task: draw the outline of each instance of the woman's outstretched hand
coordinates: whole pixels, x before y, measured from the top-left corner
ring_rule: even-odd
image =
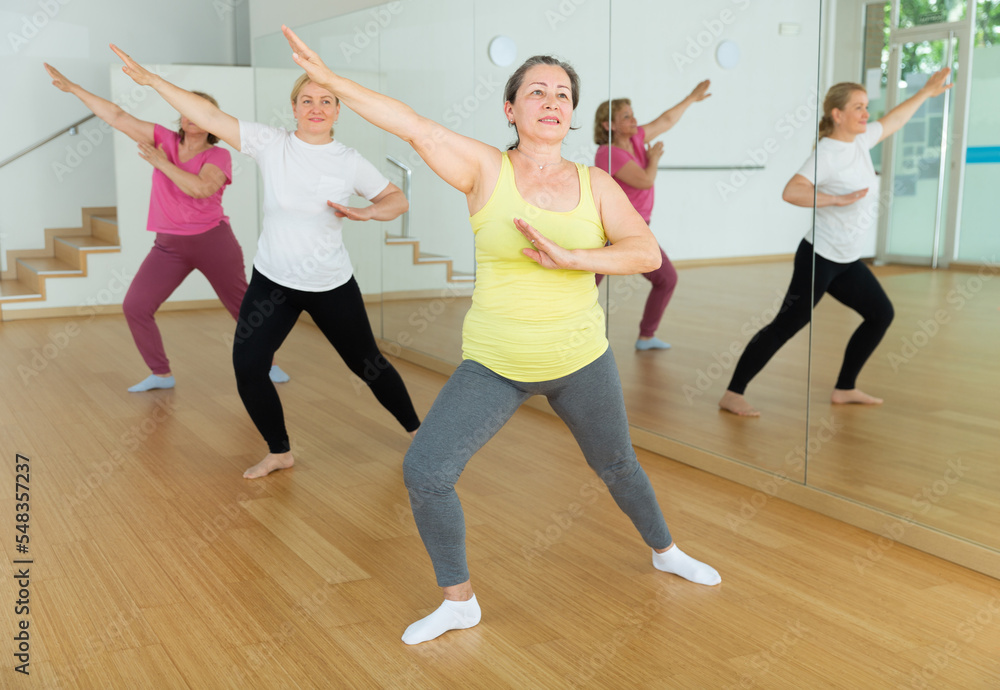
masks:
[[[337,217],[346,218],[357,221],[365,221],[371,219],[373,206],[369,206],[361,208],[351,207],[333,202],[328,200],[327,205],[333,209]]]
[[[929,77],[922,89],[927,93],[929,97],[935,97],[943,93],[953,87],[955,83],[945,84],[951,72],[950,68],[946,67],[939,70]]]
[[[151,85],[157,76],[150,72],[136,62],[128,55],[114,44],[109,44],[112,51],[116,53],[123,62],[122,71],[140,85]]]
[[[522,249],[522,253],[527,257],[535,261],[543,267],[549,269],[575,269],[573,253],[545,237],[524,220],[515,217],[514,222],[515,226],[532,245],[532,247]]]
[[[57,88],[64,92],[70,92],[74,83],[69,80],[63,75],[57,69],[46,63],[43,63],[44,67],[49,75],[53,79],[52,84]]]
[[[311,50],[291,29],[283,25],[282,30],[293,52],[292,57],[297,64],[302,67],[313,82],[324,87],[329,87],[334,73],[325,65],[316,52]]]
[[[711,96],[711,93],[707,93],[710,86],[710,80],[705,79],[697,85],[690,94],[689,97],[693,102],[699,102]]]
[[[858,201],[866,196],[869,190],[867,187],[847,194],[835,196],[835,202],[831,205],[840,206],[848,206]]]

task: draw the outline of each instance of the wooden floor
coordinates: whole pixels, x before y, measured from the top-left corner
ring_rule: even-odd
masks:
[[[437,607],[440,597],[408,507],[399,467],[409,439],[363,389],[359,392],[318,331],[302,323],[278,356],[293,381],[280,386],[298,465],[262,480],[248,483],[239,474],[265,452],[235,393],[227,341],[234,325],[223,310],[165,313],[159,317],[178,382],[175,390],[130,395],[124,388],[146,375],[121,316],[13,322],[0,325],[0,431],[5,459],[0,507],[8,522],[0,589],[1,687],[122,688],[923,688],[1000,688],[1000,582],[699,471],[644,452],[640,455],[681,548],[719,568],[724,583],[708,589],[653,570],[646,548],[585,465],[566,429],[553,417],[525,408],[474,460],[458,485],[467,513],[470,566],[484,613],[481,625],[411,648],[398,639],[407,624]],[[15,452],[30,457],[30,553],[15,553]],[[421,415],[426,412],[444,378],[402,362],[399,367]],[[29,621],[30,680],[14,672],[15,634],[19,621]],[[31,558],[28,614],[17,613],[16,558]]]
[[[1000,281],[974,273],[887,266],[874,269],[897,309],[893,325],[862,373],[858,385],[888,400],[883,407],[832,406],[829,401],[847,341],[861,318],[828,296],[819,303],[812,331],[806,328],[785,345],[746,391],[749,399],[764,412],[759,419],[740,419],[717,408],[745,342],[779,309],[791,272],[790,262],[773,263],[681,269],[679,284],[658,334],[674,346],[667,352],[636,352],[634,344],[649,283],[640,277],[613,277],[603,286],[602,303],[610,316],[609,337],[618,362],[631,424],[713,453],[752,465],[1000,550],[1000,469],[996,447],[1000,432],[1000,368],[996,363],[1000,329]],[[445,296],[436,300],[385,303],[378,314],[388,338],[412,341],[411,347],[446,361],[459,361],[461,320],[470,301]],[[809,387],[810,337],[814,354]]]

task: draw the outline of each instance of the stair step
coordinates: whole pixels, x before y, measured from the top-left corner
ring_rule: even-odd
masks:
[[[118,244],[119,240],[118,235],[118,225],[116,216],[90,216],[91,234],[95,237],[103,240],[112,244]]]
[[[35,299],[41,299],[41,294],[18,280],[0,280],[0,301],[21,301]]]
[[[55,241],[64,243],[75,249],[83,251],[105,251],[120,250],[120,245],[91,235],[84,236],[62,237],[55,238]]]
[[[419,243],[419,240],[415,238],[402,236],[398,235],[390,235],[387,234],[384,241],[388,244],[415,244]]]
[[[23,258],[17,260],[18,265],[38,275],[52,276],[55,275],[82,275],[83,271],[66,262],[54,257],[45,257],[29,259]]]
[[[475,282],[475,273],[469,273],[452,271],[449,275],[448,280],[451,282]]]
[[[450,262],[451,258],[446,256],[423,252],[420,252],[418,259],[418,263],[441,263]]]

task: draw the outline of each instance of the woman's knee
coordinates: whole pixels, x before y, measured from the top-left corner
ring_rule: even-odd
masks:
[[[599,466],[594,466],[594,470],[606,485],[611,486],[619,482],[630,479],[638,469],[639,465],[634,450],[630,447],[616,451],[610,459],[602,461]]]
[[[151,318],[155,312],[156,308],[151,302],[142,295],[140,291],[130,289],[126,294],[122,304],[123,312],[127,320],[132,320],[146,318]]]
[[[263,351],[257,348],[246,347],[237,341],[233,348],[233,365],[236,378],[238,383],[257,377],[266,376],[271,366],[274,354]]]
[[[404,486],[411,492],[442,494],[452,491],[458,478],[454,473],[446,471],[441,463],[435,462],[433,457],[418,441],[419,433],[404,456],[403,469]]]
[[[648,274],[644,274],[655,287],[663,289],[674,290],[678,281],[678,275],[675,268],[668,260],[664,259],[663,263],[659,269]]]
[[[887,329],[893,321],[895,317],[895,312],[894,307],[891,302],[887,300],[886,304],[883,310],[881,320],[885,327]]]

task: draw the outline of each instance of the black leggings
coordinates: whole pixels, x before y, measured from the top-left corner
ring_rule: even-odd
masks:
[[[837,263],[816,255],[813,279],[813,246],[803,239],[796,252],[792,279],[779,314],[750,340],[737,365],[727,390],[742,395],[746,387],[781,347],[809,322],[812,312],[808,298],[811,285],[814,289],[812,307],[816,305],[824,294],[828,293],[842,303],[860,314],[864,320],[849,340],[836,386],[837,390],[850,390],[856,387],[856,377],[883,337],[894,317],[893,307],[888,297],[868,267],[859,260],[846,264]]]
[[[358,285],[353,277],[346,284],[325,292],[308,292],[282,286],[267,278],[254,269],[250,283],[242,302],[234,340],[233,361],[239,394],[252,420],[267,443],[271,453],[289,452],[290,448],[280,399],[269,375],[273,357],[303,311],[307,312],[353,373],[366,383],[379,401],[408,432],[417,429],[420,423],[401,377],[379,351],[373,335]]]

